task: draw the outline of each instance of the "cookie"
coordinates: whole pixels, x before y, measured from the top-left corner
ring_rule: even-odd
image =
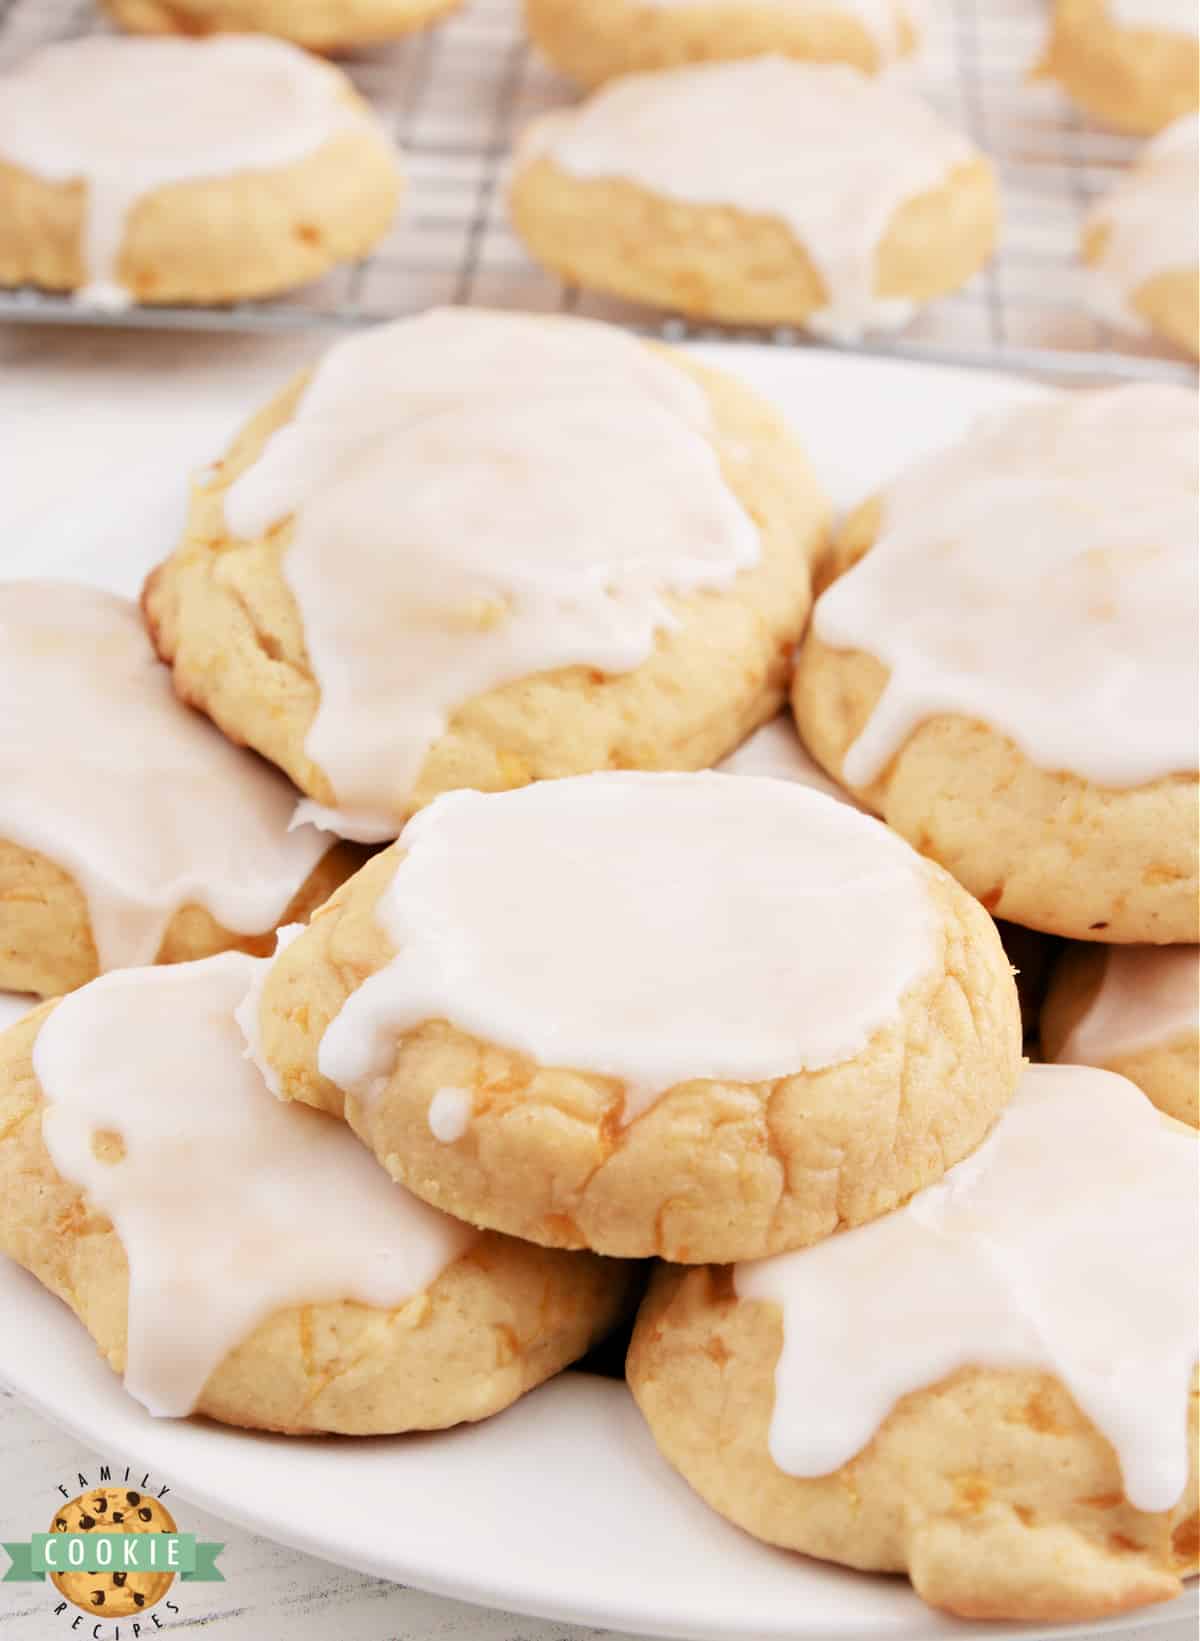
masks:
[[[922,7],[904,0],[722,0],[525,0],[525,19],[530,36],[554,67],[589,88],[619,75],[673,68],[690,63],[777,54],[809,61],[846,63],[871,74],[913,54],[922,37]]]
[[[80,986],[104,970],[203,957],[232,946],[264,956],[273,950],[279,924],[300,921],[363,861],[363,853],[308,824],[295,826],[297,794],[275,771],[228,742],[175,698],[168,672],[156,662],[134,602],[81,584],[23,581],[0,583],[0,705],[6,728],[0,743],[0,988],[49,996]]]
[[[1089,212],[1083,232],[1082,253],[1088,268],[1088,296],[1094,312],[1120,330],[1144,334],[1155,333],[1194,355],[1200,355],[1200,162],[1200,117],[1193,115],[1177,120],[1145,149],[1131,170]]]
[[[78,1496],[57,1510],[48,1530],[52,1533],[112,1532],[129,1533],[173,1533],[177,1530],[175,1520],[159,1499],[131,1488],[98,1488]],[[119,1569],[112,1571],[50,1573],[51,1582],[73,1604],[107,1621],[133,1616],[163,1599],[174,1581],[174,1572],[138,1572]]]
[[[1191,0],[1077,0],[1055,0],[1050,36],[1038,73],[1056,81],[1083,110],[1116,129],[1136,134],[1152,134],[1200,106],[1200,20]]]
[[[1068,947],[1056,965],[1041,1016],[1042,1047],[1046,1060],[1102,1067],[1130,1079],[1162,1111],[1181,1122],[1200,1128],[1200,948],[1192,946],[1165,947]]]
[[[316,51],[340,51],[398,38],[436,22],[456,10],[462,0],[101,0],[102,6],[126,29],[140,33],[196,36],[217,33],[251,33],[273,35]]]
[[[630,1293],[631,1270],[619,1263],[541,1249],[469,1228],[427,1207],[391,1181],[342,1123],[275,1099],[245,1056],[234,1012],[256,980],[264,961],[225,953],[195,965],[114,973],[28,1017],[0,1037],[0,1246],[74,1310],[130,1393],[157,1416],[205,1415],[229,1424],[295,1433],[375,1434],[441,1427],[486,1417],[584,1353],[621,1315]]]
[[[1197,409],[1193,392],[1169,386],[1132,386],[1108,391],[1055,395],[981,421],[962,442],[904,474],[848,521],[835,560],[845,571],[820,597],[797,664],[792,703],[803,741],[824,768],[925,853],[945,866],[998,917],[1053,934],[1111,943],[1197,941],[1196,515]]]
[[[659,1269],[637,1321],[628,1360],[629,1384],[662,1454],[715,1510],[766,1542],[866,1571],[907,1574],[926,1602],[970,1620],[1089,1621],[1178,1595],[1181,1579],[1197,1571],[1195,1135],[1165,1122],[1130,1084],[1101,1071],[1041,1066],[1028,1069],[1015,1099],[978,1152],[898,1212],[800,1252],[726,1269]]]
[[[344,340],[255,417],[195,494],[182,545],[148,582],[143,603],[152,634],[182,696],[287,771],[347,837],[393,839],[412,812],[448,788],[501,789],[602,768],[703,768],[721,758],[780,707],[810,600],[810,560],[825,542],[827,507],[802,453],[776,413],[732,380],[610,327],[582,320],[446,309]]]
[[[748,1257],[813,1242],[893,1207],[979,1143],[1016,1084],[1021,1030],[1013,981],[991,921],[968,895],[873,819],[792,782],[715,774],[610,774],[550,782],[507,794],[448,793],[412,821],[397,844],[370,862],[276,960],[243,1020],[255,1059],[280,1095],[342,1114],[389,1171],[425,1199],[464,1219],[547,1245],[692,1262]]]
[[[203,41],[86,37],[44,47],[0,80],[0,283],[74,292],[93,305],[221,303],[279,293],[313,280],[336,264],[365,255],[390,227],[402,187],[398,157],[378,121],[341,71],[280,40],[248,35]]]
[[[990,256],[996,235],[997,204],[991,167],[963,136],[911,93],[848,68],[769,57],[630,76],[603,87],[579,108],[556,111],[533,122],[518,146],[508,202],[514,227],[535,257],[569,283],[699,318],[750,324],[795,324],[840,341],[905,324],[921,305],[962,285]]]

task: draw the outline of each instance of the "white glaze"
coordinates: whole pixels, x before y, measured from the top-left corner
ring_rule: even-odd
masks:
[[[281,564],[300,611],[321,701],[305,749],[331,780],[340,810],[361,838],[395,836],[426,753],[464,701],[516,679],[575,664],[624,673],[650,656],[657,633],[678,624],[667,595],[724,587],[760,557],[759,533],[725,481],[712,441],[706,396],[681,370],[612,326],[482,312],[442,311],[372,331],[333,348],[318,368],[295,413],[226,496],[225,513],[234,534],[252,537],[292,514],[295,529]]]
[[[863,1448],[901,1398],[969,1366],[1044,1370],[1057,1376],[1118,1453],[1128,1499],[1138,1509],[1161,1512],[1176,1504],[1188,1477],[1187,1404],[1197,1345],[1196,1137],[1165,1121],[1133,1085],[1104,1071],[1061,1066],[1029,1067],[1013,1102],[979,1150],[897,1212],[797,1253],[734,1267],[738,1297],[775,1302],[782,1309],[784,1344],[776,1370],[769,1448],[778,1468],[797,1476],[829,1475]]]
[[[472,1111],[473,1096],[469,1090],[459,1087],[443,1087],[436,1092],[430,1104],[428,1115],[429,1127],[435,1138],[445,1144],[453,1144],[467,1132]]]
[[[1117,946],[1108,948],[1099,986],[1087,1007],[1066,1038],[1057,1057],[1060,1062],[1102,1066],[1119,1057],[1170,1044],[1180,1038],[1200,1032],[1200,947],[1186,945],[1177,947]]]
[[[827,305],[805,321],[819,334],[850,340],[869,328],[897,326],[912,316],[913,304],[875,296],[876,253],[895,214],[907,201],[945,184],[951,173],[974,156],[969,142],[913,94],[842,65],[810,64],[780,57],[761,57],[623,77],[604,86],[580,107],[548,114],[529,128],[517,153],[517,167],[547,155],[558,168],[579,179],[623,178],[659,196],[697,206],[728,207],[781,220],[807,251],[827,288]]]
[[[0,157],[51,183],[83,182],[88,190],[83,258],[89,281],[80,298],[113,307],[132,300],[115,277],[130,212],[143,197],[167,185],[280,169],[307,157],[350,124],[367,125],[367,118],[347,104],[345,79],[328,65],[282,40],[246,35],[197,40],[87,37],[46,46],[0,81]]]
[[[752,735],[717,767],[720,773],[766,777],[795,782],[856,807],[852,796],[833,781],[815,762],[800,741],[790,712],[784,711]]]
[[[1200,17],[1195,0],[1108,0],[1108,11],[1113,20],[1125,28],[1157,30],[1192,35],[1200,34]]]
[[[45,1098],[43,1137],[56,1169],[111,1219],[129,1262],[127,1389],[156,1416],[186,1416],[224,1356],[272,1314],[285,1307],[345,1300],[390,1310],[426,1289],[478,1234],[417,1200],[391,1179],[343,1124],[311,1109],[273,1100],[245,1053],[233,1011],[265,961],[228,953],[204,962],[106,976],[61,1001],[42,1028],[34,1046],[34,1067]],[[96,1135],[119,1134],[124,1159],[104,1163],[93,1152]]]
[[[922,721],[943,712],[978,719],[1012,739],[1035,765],[1118,789],[1197,769],[1196,550],[1198,405],[1191,390],[1166,386],[1139,386],[1055,396],[981,421],[962,443],[925,461],[886,489],[879,540],[867,555],[818,599],[811,629],[825,644],[875,655],[891,675],[863,731],[846,754],[842,774],[853,787],[871,783]]]
[[[297,794],[276,771],[234,745],[175,697],[168,671],[155,659],[134,603],[107,592],[66,582],[0,582],[0,698],[6,729],[0,741],[0,837],[49,858],[73,877],[87,900],[91,928],[102,970],[154,962],[170,920],[184,905],[201,904],[224,929],[246,936],[270,932],[331,842],[310,825],[289,829]]]
[[[847,17],[857,22],[874,43],[883,63],[891,62],[902,55],[901,16],[907,17],[916,26],[921,8],[892,0],[745,0],[746,8],[758,11],[771,9],[800,17],[815,14],[821,17]],[[699,9],[713,4],[713,0],[647,0],[652,9]]]
[[[397,1035],[434,1017],[542,1064],[614,1077],[625,1085],[624,1120],[632,1120],[668,1088],[695,1078],[753,1083],[838,1063],[862,1051],[874,1031],[897,1019],[903,996],[937,961],[937,924],[924,863],[896,834],[841,804],[792,783],[715,774],[657,775],[615,773],[552,781],[501,795],[458,791],[438,798],[405,828],[395,874],[374,913],[398,955],[352,993],[321,1039],[318,1064],[325,1077],[368,1100],[393,1063]]]
[[[1131,301],[1147,282],[1167,272],[1195,270],[1200,259],[1200,116],[1190,115],[1176,121],[1143,150],[1136,163],[1088,215],[1084,232],[1104,228],[1108,232],[1099,260],[1085,268],[1089,304],[1098,315],[1121,329],[1144,333],[1151,328]]]
[[[280,1077],[274,1066],[267,1059],[263,1045],[261,1031],[261,1004],[266,981],[272,964],[268,961],[255,968],[245,995],[234,1010],[234,1017],[243,1036],[245,1046],[244,1053],[256,1065],[269,1092],[277,1098],[284,1098]],[[302,924],[288,924],[276,930],[276,941],[273,956],[277,957],[303,933],[306,926]]]

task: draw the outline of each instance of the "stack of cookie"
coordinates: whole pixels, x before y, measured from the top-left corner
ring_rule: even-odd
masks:
[[[1195,1140],[1112,1070],[1023,1065],[1021,1006],[994,918],[1121,950],[1196,941],[1195,400],[1176,388],[1046,397],[897,480],[831,539],[827,504],[787,426],[743,386],[674,352],[585,321],[465,312],[432,314],[343,342],[258,412],[196,487],[183,540],[147,581],[142,610],[182,708],[127,605],[57,586],[0,593],[0,667],[22,706],[21,783],[0,780],[0,982],[58,994],[0,1038],[0,1245],[70,1305],[146,1408],[289,1432],[426,1430],[490,1415],[576,1358],[631,1311],[649,1274],[628,1357],[629,1383],[664,1454],[714,1507],[766,1541],[861,1568],[906,1572],[929,1602],[974,1617],[1087,1617],[1171,1596],[1194,1564]],[[257,944],[285,916],[273,958]]]

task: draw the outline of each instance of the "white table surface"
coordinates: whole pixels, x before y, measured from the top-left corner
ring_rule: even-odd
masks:
[[[247,407],[262,399],[264,374],[279,382],[320,350],[321,338],[312,334],[273,338],[12,327],[0,333],[0,567],[7,542],[20,539],[22,520],[53,507],[69,531],[72,512],[89,508],[89,496],[150,459],[136,437],[139,422],[170,393],[171,438],[156,437],[159,461],[174,451],[182,472],[196,467],[216,452],[227,416],[231,384],[245,382]],[[181,1529],[227,1544],[220,1560],[226,1583],[188,1586],[182,1613],[169,1621],[169,1631],[210,1630],[221,1641],[552,1641],[580,1641],[612,1634],[484,1610],[392,1585],[284,1548],[183,1505]],[[82,1473],[93,1486],[99,1460],[123,1463],[120,1453],[93,1454],[0,1388],[0,1539],[23,1539],[44,1528],[59,1497],[54,1488]],[[5,1641],[46,1641],[93,1632],[86,1615],[77,1631],[59,1615],[43,1584],[0,1584],[0,1636]],[[1194,1641],[1192,1624],[1186,1620],[1154,1629],[1155,1641]],[[115,1641],[112,1623],[102,1626],[97,1641]],[[123,1622],[120,1641],[133,1641],[129,1626]],[[837,491],[839,474],[826,472]]]

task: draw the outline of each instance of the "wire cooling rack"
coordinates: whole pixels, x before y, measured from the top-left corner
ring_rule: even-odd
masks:
[[[532,263],[506,222],[505,175],[514,135],[537,113],[572,100],[576,93],[542,63],[523,37],[519,0],[468,0],[463,9],[443,25],[391,47],[346,59],[344,66],[387,123],[408,158],[409,186],[405,213],[374,255],[287,298],[215,308],[134,309],[114,316],[30,289],[0,293],[0,318],[44,322],[264,330],[323,324],[354,326],[449,303],[574,312],[612,319],[673,337],[751,334],[692,324],[567,288]],[[969,132],[997,166],[1005,218],[999,251],[990,266],[962,290],[931,305],[899,336],[872,339],[857,350],[1080,376],[1193,376],[1191,368],[1149,342],[1116,333],[1087,315],[1077,249],[1085,209],[1129,163],[1136,145],[1085,123],[1052,88],[1028,82],[1045,30],[1045,0],[937,0],[928,45],[915,78],[932,101]],[[90,0],[0,0],[0,71],[43,43],[106,27]],[[804,344],[791,329],[776,329],[766,338],[784,344]]]

